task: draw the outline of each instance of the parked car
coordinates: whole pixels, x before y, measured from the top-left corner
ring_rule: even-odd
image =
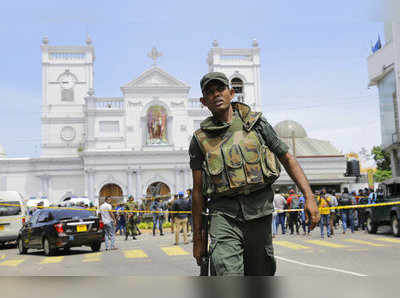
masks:
[[[19,232],[17,243],[20,254],[25,254],[30,249],[43,249],[46,256],[54,255],[58,248],[67,251],[72,247],[89,246],[94,251],[99,251],[104,240],[104,224],[94,212],[85,209],[79,210],[57,209],[42,209],[34,212],[30,220],[26,222]]]
[[[399,224],[400,220],[400,205],[398,204],[396,205],[391,205],[376,207],[371,206],[371,208],[367,208],[365,212],[367,221],[367,227],[368,233],[376,233],[379,226],[390,225],[395,236],[400,237],[400,228]],[[389,179],[379,185],[379,190],[377,193],[377,203],[397,202],[398,200],[400,204],[400,177]]]
[[[14,191],[2,191],[0,194],[0,244],[4,244],[4,243],[17,240],[18,234],[25,221],[26,209],[23,198],[18,192]]]

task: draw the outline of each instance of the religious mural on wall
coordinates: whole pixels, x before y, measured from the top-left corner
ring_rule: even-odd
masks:
[[[147,144],[168,144],[167,135],[167,114],[165,108],[161,106],[153,106],[148,110],[147,117],[147,125],[148,131],[147,140]]]

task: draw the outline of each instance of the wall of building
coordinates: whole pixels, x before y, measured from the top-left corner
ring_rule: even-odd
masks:
[[[391,71],[381,80],[378,83],[379,92],[380,110],[381,129],[382,143],[383,147],[386,148],[392,144],[392,136],[395,132],[395,121],[393,101],[393,95],[396,90],[395,76],[395,72]]]
[[[85,178],[83,173],[77,173],[74,175],[69,174],[63,175],[51,176],[49,180],[49,195],[48,199],[53,203],[59,202],[64,198],[70,195],[77,196],[85,196]]]

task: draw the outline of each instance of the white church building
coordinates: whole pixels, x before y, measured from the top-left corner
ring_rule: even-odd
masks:
[[[160,54],[154,47],[148,56],[155,61],[154,65],[136,78],[121,86],[122,97],[106,98],[96,95],[93,75],[95,58],[94,48],[89,37],[85,46],[52,46],[45,37],[41,45],[42,59],[42,80],[41,153],[40,158],[8,158],[0,148],[0,190],[17,190],[26,198],[35,197],[45,197],[55,204],[70,196],[86,196],[96,203],[100,198],[108,195],[125,200],[131,194],[136,200],[153,195],[169,195],[192,187],[191,171],[189,167],[188,148],[193,131],[199,127],[200,122],[210,114],[201,104],[198,98],[189,98],[190,86],[155,65]],[[293,121],[283,121],[275,126],[278,133],[289,146],[298,159],[313,187],[331,185],[339,189],[355,179],[343,176],[346,171],[346,157],[328,142],[309,138],[301,125]],[[226,74],[236,92],[236,100],[243,101],[254,110],[261,111],[262,103],[260,92],[260,50],[256,41],[248,49],[223,49],[214,41],[208,55],[208,71],[220,71]],[[284,171],[277,184],[289,185],[294,184]]]

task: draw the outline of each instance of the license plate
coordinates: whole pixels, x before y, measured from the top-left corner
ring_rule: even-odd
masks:
[[[4,226],[0,225],[0,231],[4,230],[6,228]]]
[[[77,225],[77,232],[86,232],[87,230],[87,226],[85,225]]]

